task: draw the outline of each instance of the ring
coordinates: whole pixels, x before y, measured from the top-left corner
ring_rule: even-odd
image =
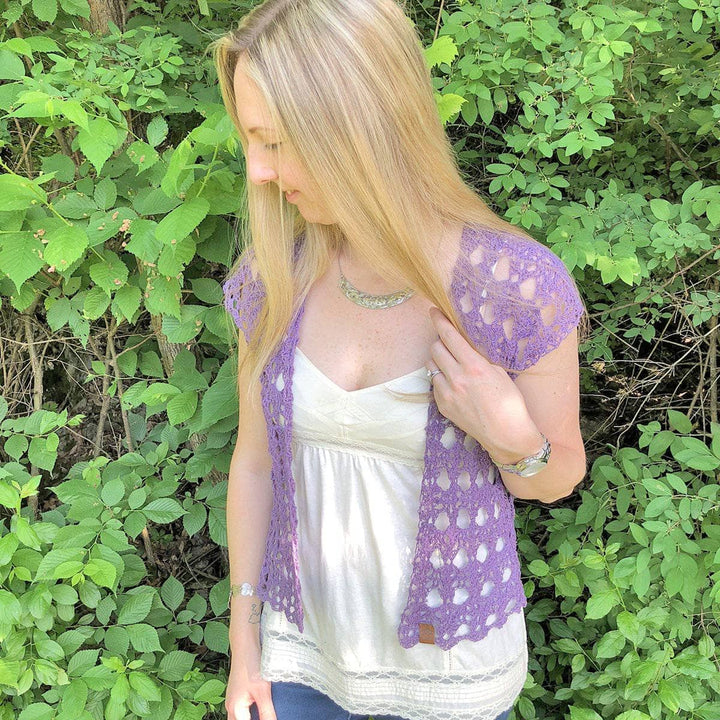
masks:
[[[433,370],[427,370],[427,377],[432,381],[433,377],[438,373],[442,373],[442,369],[437,369]]]

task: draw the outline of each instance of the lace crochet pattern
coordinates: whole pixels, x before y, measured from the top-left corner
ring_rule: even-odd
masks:
[[[494,627],[501,627],[511,613],[518,612],[527,604],[521,580],[514,525],[514,504],[487,452],[471,437],[440,413],[431,393],[429,405],[418,530],[407,603],[397,632],[401,646],[408,648],[419,642],[419,625],[426,622],[435,628],[435,644],[447,650],[463,639],[480,640]],[[469,338],[491,362],[503,365],[513,378],[560,344],[582,317],[583,306],[573,282],[561,260],[542,244],[513,234],[466,226],[463,231],[461,251],[453,273],[451,296]],[[297,520],[291,464],[293,362],[304,305],[297,312],[283,340],[261,376],[263,404],[272,459],[273,509],[258,594],[303,631],[301,593],[297,569]],[[250,255],[224,284],[225,306],[248,339],[257,319],[263,296],[262,282],[252,274]]]

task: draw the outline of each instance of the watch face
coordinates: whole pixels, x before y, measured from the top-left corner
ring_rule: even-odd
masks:
[[[518,473],[523,477],[528,477],[538,473],[545,468],[547,464],[547,460],[543,459],[530,459]]]

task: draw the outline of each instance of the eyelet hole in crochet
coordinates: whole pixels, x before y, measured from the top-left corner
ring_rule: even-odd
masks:
[[[435,570],[440,569],[444,564],[440,550],[436,548],[431,554],[429,560]]]
[[[450,449],[454,446],[456,439],[455,431],[452,425],[449,425],[443,433],[441,439],[441,443],[446,449]]]
[[[493,323],[495,318],[494,309],[493,305],[489,303],[485,303],[479,308],[480,315],[484,323],[489,325]]]
[[[485,623],[488,627],[495,623],[497,616],[494,614],[490,614],[487,618]]]
[[[557,307],[556,303],[559,302],[555,297],[553,302],[542,307],[540,314],[544,325],[549,327],[553,322],[557,313]]]
[[[469,260],[472,265],[479,265],[482,261],[484,256],[483,249],[481,245],[480,245],[474,249],[469,256]]]
[[[506,281],[510,276],[510,258],[506,255],[500,255],[500,256],[493,266],[491,270],[493,276],[497,281],[502,282]]]
[[[496,552],[500,552],[504,549],[505,545],[505,541],[502,537],[498,538],[496,542],[495,547]]]
[[[511,598],[506,605],[504,612],[508,615],[516,605],[516,600],[517,599]]]
[[[476,524],[480,526],[485,525],[488,519],[488,514],[485,508],[479,507],[475,520]]]
[[[467,471],[463,471],[458,477],[457,481],[458,485],[463,491],[467,491],[470,487],[471,483],[470,475]]]
[[[443,600],[439,592],[435,587],[426,595],[426,605],[431,608],[438,607],[443,604]]]
[[[507,318],[502,322],[503,331],[505,335],[508,340],[512,339],[514,324],[514,318]]]
[[[469,527],[471,521],[470,516],[467,510],[462,507],[458,512],[456,523],[459,529],[465,529]]]
[[[435,524],[436,529],[442,532],[446,530],[450,526],[450,521],[447,512],[443,511],[436,519]]]
[[[442,490],[447,491],[449,488],[451,483],[446,469],[443,469],[438,476],[436,482],[437,484]]]
[[[494,583],[490,581],[486,581],[483,585],[481,592],[481,596],[486,596],[490,594],[494,587]]]
[[[460,300],[459,302],[460,308],[462,313],[467,314],[474,308],[472,298],[469,292],[466,292]]]
[[[479,562],[484,563],[488,556],[488,548],[485,543],[481,543],[478,547],[476,554],[476,558]]]
[[[504,569],[502,577],[502,582],[504,583],[508,581],[511,576],[512,572],[510,568],[509,567]]]
[[[519,283],[518,287],[521,297],[527,300],[531,300],[535,297],[536,285],[536,281],[535,277],[530,277],[520,283]]]
[[[469,561],[468,555],[465,549],[461,548],[454,557],[453,561],[453,565],[459,569],[461,569],[467,565]]]
[[[275,384],[276,389],[280,392],[282,392],[285,386],[285,383],[284,378],[282,372],[277,378]]]
[[[461,637],[468,634],[469,630],[469,626],[467,624],[463,623],[457,630],[455,633],[456,638],[457,637]]]
[[[460,605],[467,601],[469,596],[469,592],[464,588],[456,588],[453,599],[453,604]]]

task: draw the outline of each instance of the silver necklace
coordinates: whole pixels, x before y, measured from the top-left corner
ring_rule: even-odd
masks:
[[[414,291],[409,288],[392,293],[375,295],[363,292],[352,285],[343,274],[338,256],[338,264],[340,271],[339,287],[347,299],[362,307],[370,309],[380,309],[392,307],[401,303],[409,299],[414,295]]]

